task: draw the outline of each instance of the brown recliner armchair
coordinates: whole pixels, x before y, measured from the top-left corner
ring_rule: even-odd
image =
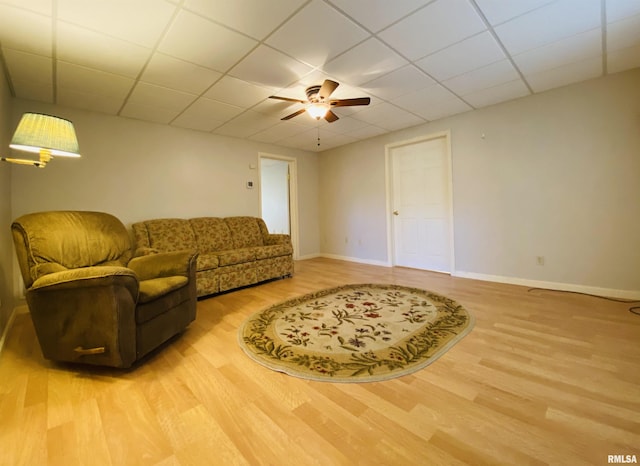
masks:
[[[18,260],[26,290],[26,298],[40,345],[45,358],[53,360],[126,368],[173,336],[183,331],[195,319],[196,311],[195,251],[180,251],[133,257],[129,233],[119,219],[107,213],[74,211],[51,211],[24,215],[14,221],[11,227]]]

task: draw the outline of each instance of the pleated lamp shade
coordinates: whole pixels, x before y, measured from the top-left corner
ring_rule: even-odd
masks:
[[[49,152],[51,156],[80,157],[79,147],[74,127],[71,121],[61,118],[44,114],[32,113],[25,113],[20,121],[9,146],[13,149],[30,152],[41,153],[43,150]]]

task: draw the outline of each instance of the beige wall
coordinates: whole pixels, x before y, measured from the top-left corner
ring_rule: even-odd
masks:
[[[150,218],[210,216],[260,215],[258,170],[249,167],[258,165],[258,152],[265,152],[296,158],[298,165],[298,183],[300,214],[300,256],[317,254],[319,250],[317,155],[313,153],[135,120],[15,99],[12,116],[15,123],[26,110],[50,113],[71,119],[75,125],[83,157],[79,159],[56,158],[43,170],[19,166],[13,167],[12,213],[14,217],[34,211],[61,209],[77,209],[105,211],[114,214],[126,224]],[[247,180],[253,180],[257,188],[246,189]]]
[[[0,338],[1,338],[13,308],[12,276],[13,272],[13,249],[11,235],[9,226],[11,221],[11,174],[12,166],[0,161],[0,301]],[[0,156],[7,156],[11,129],[10,96],[8,86],[3,74],[0,72]]]
[[[640,130],[640,70],[636,69],[482,109],[320,153],[321,245],[323,254],[346,257],[363,262],[385,263],[391,260],[387,257],[385,171],[385,144],[447,130],[451,130],[455,243],[455,270],[458,275],[507,281],[577,285],[598,291],[604,289],[640,291]],[[536,256],[545,256],[545,266],[536,265]]]

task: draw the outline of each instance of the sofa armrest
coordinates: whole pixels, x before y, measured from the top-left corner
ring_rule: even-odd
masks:
[[[286,234],[269,234],[264,238],[265,244],[265,245],[269,245],[286,244],[291,243],[291,239],[290,235]]]
[[[128,267],[134,271],[141,280],[180,275],[190,277],[195,264],[198,253],[192,250],[177,251],[153,254],[134,258],[128,263]]]

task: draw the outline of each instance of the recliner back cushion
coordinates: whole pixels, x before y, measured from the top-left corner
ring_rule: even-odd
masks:
[[[211,217],[203,217],[199,218],[194,218],[189,220],[194,232],[199,252],[206,253],[229,250],[234,248],[234,245],[230,230],[223,218]]]
[[[149,241],[149,246],[162,252],[168,252],[189,249],[196,249],[197,245],[194,233],[188,220],[184,219],[157,219],[144,222],[147,229]]]
[[[262,234],[256,218],[244,216],[246,217],[229,217],[225,218],[225,221],[229,227],[233,240],[234,248],[243,248],[260,246],[264,245]]]
[[[119,219],[107,213],[78,211],[51,211],[24,215],[14,221],[12,227],[16,249],[21,249],[18,257],[25,284],[28,287],[39,277],[55,271],[99,265],[114,265],[125,266],[131,258],[131,247],[129,234]]]

